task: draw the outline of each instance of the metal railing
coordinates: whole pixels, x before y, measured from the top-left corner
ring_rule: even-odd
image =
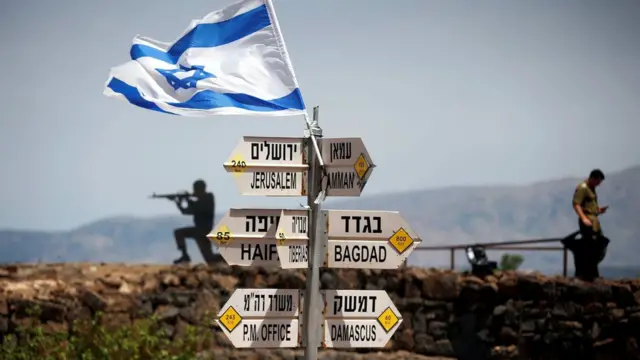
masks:
[[[455,257],[456,251],[460,250],[464,251],[466,248],[474,246],[481,246],[488,250],[530,251],[562,251],[563,255],[563,276],[567,277],[568,269],[568,250],[563,245],[557,246],[522,246],[526,245],[560,243],[565,239],[574,238],[579,232],[575,232],[563,238],[551,238],[511,241],[479,243],[427,246],[419,246],[412,251],[450,251],[450,269],[455,270]]]

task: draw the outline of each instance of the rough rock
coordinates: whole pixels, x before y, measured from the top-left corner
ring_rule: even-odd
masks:
[[[434,269],[405,268],[393,271],[365,270],[322,270],[321,283],[325,289],[381,289],[387,291],[404,320],[384,349],[361,349],[349,351],[321,350],[320,359],[425,359],[429,356],[482,359],[564,359],[575,356],[599,359],[640,359],[640,280],[582,282],[576,279],[509,272],[498,272],[485,278]],[[102,264],[52,264],[48,265],[0,265],[0,339],[28,321],[43,324],[47,331],[74,331],[74,320],[89,319],[102,312],[101,322],[108,328],[131,324],[153,314],[165,324],[165,329],[176,338],[182,336],[189,324],[215,333],[210,349],[201,354],[201,358],[272,359],[297,359],[302,355],[302,350],[285,349],[245,351],[233,348],[220,329],[211,320],[236,289],[246,287],[305,288],[304,271],[231,267],[221,264],[213,266],[173,266]],[[39,308],[38,314],[28,313],[30,308]]]

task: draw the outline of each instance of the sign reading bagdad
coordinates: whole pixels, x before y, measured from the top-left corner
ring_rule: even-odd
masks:
[[[399,268],[421,241],[419,237],[410,227],[398,212],[392,211],[335,210],[323,210],[323,217],[327,223],[327,260],[324,266],[331,268],[389,269]]]
[[[291,348],[299,346],[299,342],[300,290],[284,289],[237,289],[218,313],[216,321],[235,347],[240,348]]]
[[[243,137],[224,164],[226,171],[234,175],[235,181],[240,191],[244,195],[283,196],[303,196],[307,194],[306,185],[308,164],[303,147],[303,138],[250,137]]]

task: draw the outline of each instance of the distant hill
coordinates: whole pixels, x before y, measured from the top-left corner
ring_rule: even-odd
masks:
[[[569,202],[579,178],[548,181],[522,186],[455,187],[429,190],[410,191],[329,202],[324,208],[349,209],[397,210],[421,236],[425,244],[454,244],[564,236],[577,228],[576,219]],[[177,255],[172,238],[172,229],[189,224],[189,217],[166,216],[154,218],[121,217],[105,219],[65,232],[41,232],[8,230],[0,231],[0,262],[71,261],[168,262]],[[611,205],[608,213],[602,217],[603,228],[612,241],[605,263],[616,274],[635,273],[640,244],[640,165],[619,172],[607,174],[607,178],[599,190],[600,203]],[[526,269],[539,269],[545,272],[559,272],[561,268],[561,256],[559,252],[524,252]],[[425,266],[448,266],[449,254],[445,252],[414,252],[409,263]],[[456,259],[457,265],[466,265],[462,253]],[[500,253],[489,253],[490,257],[498,259]]]
[[[424,240],[425,244],[454,244],[529,239],[563,236],[577,230],[577,220],[571,205],[571,199],[579,178],[568,178],[520,186],[455,187],[432,190],[415,191],[368,197],[332,204],[333,208],[354,208],[399,211]],[[640,245],[640,175],[640,165],[619,172],[607,174],[606,181],[598,188],[599,203],[611,205],[609,211],[601,218],[604,231],[612,241],[605,263],[610,266],[619,267],[638,265],[637,256]],[[526,260],[522,267],[529,269],[561,269],[561,252],[523,252]],[[430,265],[448,264],[448,254],[444,252],[428,255],[423,252],[414,252],[409,262]],[[458,255],[457,264],[464,264],[463,254]],[[499,254],[488,254],[497,259]]]
[[[50,262],[71,261],[112,262],[166,262],[176,256],[173,238],[173,229],[190,224],[189,217],[164,216],[154,218],[119,217],[100,220],[69,231],[55,232],[8,230],[0,231],[0,243],[4,251],[0,252],[0,263],[11,262]]]

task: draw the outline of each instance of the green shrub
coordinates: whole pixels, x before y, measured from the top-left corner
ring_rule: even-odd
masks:
[[[509,270],[513,271],[518,270],[524,261],[524,259],[521,255],[517,254],[510,254],[506,253],[502,255],[499,267],[502,271]]]
[[[172,340],[166,333],[164,325],[153,318],[138,320],[134,324],[114,329],[104,327],[101,323],[102,314],[98,314],[95,318],[89,321],[78,321],[73,323],[73,333],[45,331],[43,325],[32,322],[17,329],[17,335],[6,336],[0,347],[0,360],[93,360],[187,360],[198,359],[197,355],[212,338],[212,330],[188,325],[185,334],[178,339]]]

